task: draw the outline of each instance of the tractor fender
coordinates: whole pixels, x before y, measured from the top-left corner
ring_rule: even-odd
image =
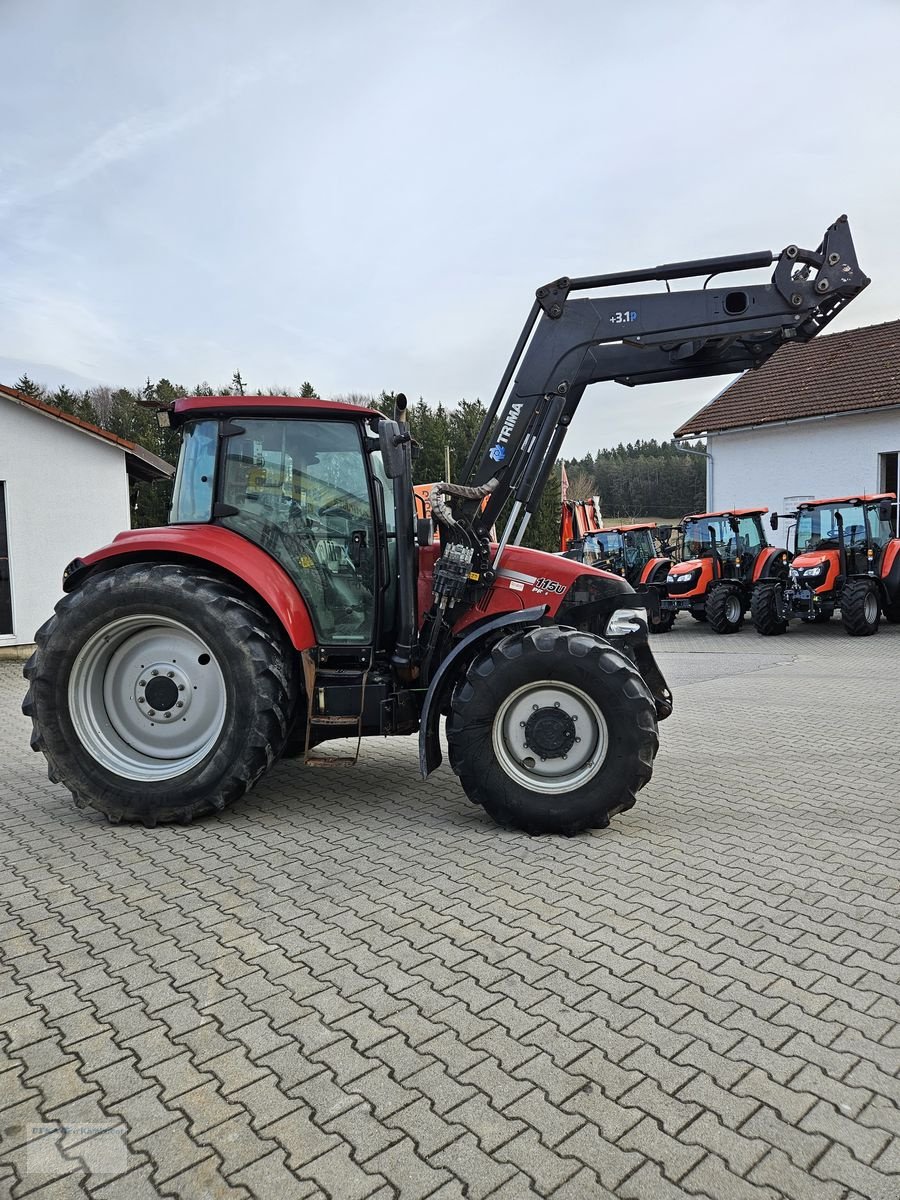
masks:
[[[547,604],[518,611],[504,613],[485,622],[466,634],[441,663],[430,684],[422,708],[419,733],[419,753],[421,778],[425,779],[440,765],[442,758],[439,735],[439,721],[442,704],[447,689],[462,661],[471,656],[472,650],[502,629],[518,626],[539,624],[548,611]]]
[[[90,573],[137,561],[162,561],[195,564],[200,568],[214,566],[251,590],[264,602],[281,624],[295,649],[301,651],[316,646],[317,639],[308,610],[296,586],[279,563],[249,540],[221,526],[188,524],[128,531],[120,534],[109,544],[69,564],[63,575],[63,589],[68,592],[76,590]]]
[[[786,574],[787,568],[787,561],[781,556],[786,556],[786,551],[778,547],[769,546],[763,549],[758,556],[752,574],[752,582],[755,583],[762,580],[780,578]]]
[[[654,557],[648,560],[641,573],[640,584],[658,583],[660,582],[665,583],[667,574],[671,568],[671,559],[667,558]]]

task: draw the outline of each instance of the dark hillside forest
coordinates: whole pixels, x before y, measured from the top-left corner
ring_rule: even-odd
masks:
[[[650,439],[565,461],[569,482],[569,500],[599,494],[604,515],[612,516],[676,515],[703,507],[705,463],[700,456],[678,453],[671,444]],[[250,393],[239,371],[227,386],[215,388],[204,382],[189,390],[164,378],[152,383],[149,378],[141,389],[98,387],[76,393],[65,386],[50,390],[24,376],[15,383],[16,389],[142,446],[174,465],[177,459],[180,441],[176,432],[158,427],[153,406],[162,406],[183,395],[317,395],[311,383],[305,381],[299,389],[269,388]],[[452,478],[460,470],[486,411],[481,401],[464,399],[452,408],[420,399],[408,409],[410,429],[418,445],[413,469],[415,484],[444,479],[447,448]],[[560,472],[558,467],[550,478],[539,509],[527,529],[524,545],[552,551],[559,550]],[[145,527],[167,523],[172,483],[137,483],[131,485],[132,526]],[[332,398],[393,413],[394,393],[383,392],[378,396],[353,393]]]

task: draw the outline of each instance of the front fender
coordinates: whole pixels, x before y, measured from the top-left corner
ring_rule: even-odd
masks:
[[[439,735],[439,721],[442,704],[448,685],[453,679],[455,670],[476,645],[500,630],[522,625],[538,625],[547,612],[548,606],[542,605],[515,612],[507,612],[480,625],[461,639],[443,661],[431,682],[427,692],[421,713],[419,735],[420,776],[425,779],[440,765],[442,758]]]
[[[64,574],[63,587],[66,592],[76,590],[91,571],[110,569],[127,562],[144,561],[172,561],[194,563],[200,568],[211,565],[248,587],[266,604],[283,626],[293,646],[299,651],[315,647],[317,639],[306,605],[296,587],[284,569],[264,551],[238,534],[221,526],[186,524],[128,531],[120,534],[108,545],[70,564]]]

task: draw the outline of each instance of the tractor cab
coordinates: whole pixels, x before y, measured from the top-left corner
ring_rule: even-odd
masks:
[[[827,589],[840,575],[857,576],[875,574],[879,560],[891,538],[891,495],[885,494],[870,498],[848,497],[802,503],[798,508],[793,532],[796,554],[794,565],[797,575],[816,591]]]
[[[356,407],[297,400],[287,407],[279,398],[241,399],[241,412],[199,410],[196,397],[176,402],[172,423],[182,427],[183,447],[175,480],[170,525],[212,522],[236,533],[265,552],[284,569],[304,601],[320,645],[360,647],[383,643],[393,624],[397,545],[392,486],[386,474],[378,437],[366,419],[377,422],[381,415]],[[389,566],[377,551],[383,529]]]
[[[625,578],[635,587],[640,581],[644,566],[657,555],[653,536],[656,526],[652,524],[637,524],[612,527],[589,533],[582,538],[571,540],[563,557],[594,566]]]
[[[893,537],[894,493],[816,499],[800,504],[795,512],[783,515],[794,523],[790,531],[795,552],[788,580],[778,586],[760,590],[753,603],[753,619],[758,632],[766,636],[783,633],[794,615],[807,623],[826,623],[839,608],[845,631],[852,636],[866,636],[877,631],[882,611],[889,621],[900,620],[900,538]],[[779,514],[773,513],[770,522],[773,529],[778,528]]]
[[[768,545],[761,516],[769,510],[763,507],[691,514],[681,521],[678,539],[680,561],[673,565],[667,577],[668,602],[673,611],[687,610],[697,621],[708,622],[716,633],[735,632],[741,627],[744,615],[750,606],[751,592],[758,581],[772,573],[783,574],[786,570],[786,554]]]

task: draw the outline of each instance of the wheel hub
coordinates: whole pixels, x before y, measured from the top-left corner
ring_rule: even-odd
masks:
[[[540,708],[536,706],[530,718],[526,721],[524,730],[525,746],[531,749],[543,759],[564,758],[575,744],[577,731],[575,720],[557,704],[553,706]]]
[[[609,748],[609,737],[605,718],[595,700],[585,691],[573,684],[547,680],[526,684],[512,692],[497,709],[492,728],[492,744],[499,764],[510,777],[527,789],[549,795],[563,794],[581,787],[601,770]]]
[[[190,681],[183,672],[171,664],[158,663],[140,672],[134,688],[135,701],[142,715],[148,719],[172,720],[176,717],[185,717],[190,706],[192,691]]]

